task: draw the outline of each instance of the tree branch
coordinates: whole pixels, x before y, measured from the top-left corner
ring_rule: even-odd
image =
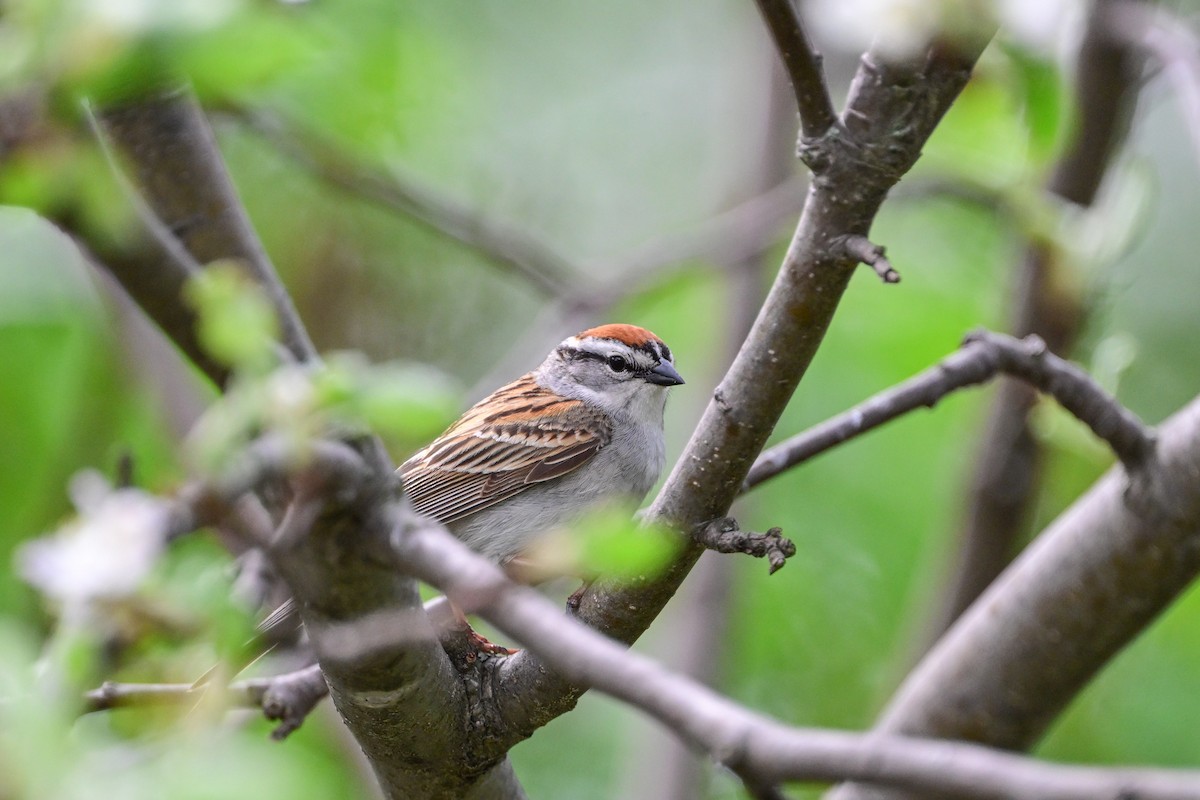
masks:
[[[1080,368],[1047,352],[1044,344],[1036,335],[1020,340],[1001,334],[982,331],[967,335],[962,347],[933,367],[812,428],[764,451],[748,474],[744,489],[749,489],[844,442],[920,407],[931,408],[952,391],[987,382],[1000,373],[1013,375],[1051,396],[1104,439],[1130,471],[1138,470],[1154,449],[1154,434],[1131,412],[1123,407]]]
[[[287,294],[253,229],[215,144],[215,138],[192,94],[185,90],[173,90],[125,104],[96,110],[101,127],[127,162],[131,165],[136,186],[154,213],[200,265],[227,258],[239,261],[265,290],[279,318],[285,346],[298,361],[313,361],[317,354]]]
[[[1007,564],[1028,528],[1044,451],[1029,429],[1026,417],[1037,397],[1023,385],[1007,383],[1001,386],[991,406],[972,476],[954,569],[931,631],[935,639],[971,603]],[[1089,19],[1077,59],[1074,103],[1078,113],[1074,134],[1047,182],[1046,191],[1076,205],[1090,206],[1128,127],[1139,88],[1143,62],[1136,48],[1111,36],[1112,11],[1119,0],[1098,0]],[[1087,315],[1074,281],[1063,279],[1062,271],[1068,268],[1052,243],[1042,240],[1029,241],[1017,271],[1011,330],[1015,336],[1039,335],[1051,352],[1068,356]]]
[[[338,653],[317,649],[333,701],[372,764],[387,797],[470,798],[476,800],[524,797],[503,753],[484,761],[472,760],[467,731],[444,721],[463,717],[467,706],[463,685],[426,624],[418,627],[416,639],[365,661],[338,658]],[[272,299],[285,331],[285,342],[298,361],[311,364],[317,357],[298,317],[240,206],[202,113],[188,94],[176,91],[98,112],[103,127],[129,162],[148,206],[200,263],[231,257],[245,263]],[[385,608],[420,609],[416,582],[408,575],[380,565],[371,554],[396,520],[388,517],[385,525],[378,514],[400,493],[392,465],[378,438],[353,439],[346,451],[363,461],[352,475],[355,490],[334,497],[304,537],[285,536],[268,548],[273,561],[297,600],[301,616],[310,632]],[[226,471],[219,484],[198,495],[196,509],[213,512],[274,468],[297,469],[294,460],[243,462]],[[336,476],[337,459],[323,465]],[[395,725],[398,714],[414,724]],[[411,510],[389,512],[411,517]],[[291,528],[303,534],[304,523]]]
[[[888,190],[914,163],[926,138],[965,84],[983,41],[969,54],[934,51],[924,61],[895,65],[868,54],[859,70],[842,124],[831,129],[831,134],[804,146],[804,155],[816,175],[788,253],[754,327],[711,401],[690,441],[649,512],[650,518],[685,530],[725,514],[814,355],[856,265],[836,243],[847,234],[866,233]],[[691,542],[658,578],[622,585],[598,581],[584,593],[578,617],[621,642],[632,642],[644,631],[675,592],[704,548]],[[517,656],[503,686],[533,711],[521,727],[525,734],[573,707],[581,690],[533,658]],[[918,82],[923,91],[911,91]]]
[[[1038,797],[1044,800],[1093,800],[1097,797],[1186,798],[1200,793],[1200,772],[1117,769],[1060,766],[967,744],[791,728],[755,713],[560,614],[552,603],[533,590],[510,582],[499,567],[477,555],[438,526],[397,527],[391,539],[395,568],[408,570],[442,590],[465,611],[477,613],[531,649],[500,661],[492,697],[507,725],[492,734],[501,736],[494,746],[506,750],[520,733],[507,726],[537,712],[528,707],[528,698],[505,691],[505,678],[535,654],[575,683],[593,687],[644,711],[733,771],[753,787],[770,786],[785,781],[829,781],[853,775],[858,779],[927,793],[951,791],[968,798]]]
[[[425,227],[484,254],[492,261],[519,276],[545,296],[554,297],[565,295],[583,275],[547,245],[519,228],[483,216],[475,210],[412,180],[383,176],[339,152],[336,148],[266,112],[237,108],[233,112],[239,121],[328,184],[404,215]]]
[[[282,740],[299,727],[307,716],[328,693],[328,686],[318,665],[310,665],[292,673],[238,681],[220,689],[211,683],[198,687],[194,684],[135,684],[106,682],[96,689],[85,693],[83,713],[88,713],[123,708],[187,705],[195,704],[208,695],[218,691],[229,707],[260,708],[266,718],[280,723],[271,733],[273,739]]]
[[[300,479],[328,460],[331,479],[317,483],[329,501],[357,492],[379,512],[374,525],[354,532],[355,541],[367,540],[374,568],[414,576],[440,588],[464,611],[477,613],[530,649],[510,658],[491,658],[485,690],[472,702],[486,706],[471,717],[482,729],[468,724],[465,769],[479,769],[482,782],[505,786],[512,777],[502,756],[540,716],[523,695],[505,690],[523,663],[537,657],[578,685],[591,686],[641,709],[739,775],[752,787],[774,786],[784,781],[828,781],[849,778],[928,794],[949,791],[968,798],[1033,797],[1072,800],[1102,796],[1137,796],[1146,800],[1193,797],[1200,791],[1200,772],[1056,766],[978,746],[874,733],[863,735],[791,728],[745,709],[574,621],[534,590],[512,583],[501,569],[434,524],[416,521],[403,505],[380,493],[368,468],[345,468],[358,456],[338,443],[312,448],[333,458],[299,466],[269,445],[247,462],[257,465],[257,477],[188,494],[189,499],[220,495],[229,504],[287,464]],[[398,658],[430,662],[421,652],[433,642],[425,616],[398,605],[368,631],[362,614],[320,622],[313,609],[303,605],[322,664],[285,678],[238,684],[242,702],[275,708],[285,723],[282,735],[299,723],[322,694],[317,678],[352,664],[361,681],[369,681],[371,664],[386,664]],[[1055,564],[1056,579],[1037,574],[1032,589],[1066,595],[1039,607],[1036,629],[1014,639],[1023,650],[1009,663],[1029,684],[1056,680],[1070,657],[1102,640],[1116,618],[1142,614],[1163,585],[1161,574],[1147,580],[1141,577],[1149,569],[1117,574],[1138,584],[1133,591],[1101,574],[1086,580],[1061,580],[1072,565]],[[1074,559],[1091,541],[1106,544],[1116,537],[1095,538],[1095,526],[1105,522],[1125,534],[1131,524],[1169,526],[1163,533],[1193,540],[1190,547],[1166,550],[1179,556],[1172,570],[1185,565],[1194,575],[1200,564],[1200,403],[1199,399],[1165,427],[1171,433],[1158,460],[1145,466],[1162,474],[1159,489],[1136,518],[1115,498],[1105,498],[1117,481],[1105,480],[1073,513],[1100,517],[1074,533],[1067,549]],[[109,685],[88,695],[92,709],[174,702],[196,694],[174,686],[140,687]],[[1144,547],[1147,530],[1127,534],[1124,551],[1111,569],[1124,570],[1132,557],[1139,567],[1167,562],[1161,549]],[[1080,586],[1100,586],[1119,603],[1118,613],[1091,613],[1097,598],[1080,598]],[[387,677],[361,701],[391,707],[388,698],[408,695]],[[973,670],[998,661],[994,647],[974,642],[964,654]],[[1051,647],[1056,670],[1028,670],[1030,647]],[[995,694],[1005,712],[1021,701],[1008,680],[984,684],[1005,687]],[[411,720],[401,728],[417,728],[425,738],[444,739],[445,725],[435,730]],[[985,625],[1005,616],[999,608],[987,608],[964,619],[982,618]],[[1074,604],[1073,624],[1101,630],[1071,631],[1058,612]],[[285,552],[272,551],[286,566],[299,543],[289,541]],[[1011,590],[994,592],[997,605],[1024,594]],[[301,578],[292,586],[330,605]],[[327,534],[314,530],[312,546],[327,545]],[[375,762],[385,776],[395,762]],[[989,630],[987,645],[1006,639]],[[343,697],[343,715],[358,708]],[[945,680],[931,682],[933,691],[943,692]],[[1168,583],[1166,593],[1183,587],[1177,580]],[[975,713],[971,723],[993,718]],[[1030,707],[1041,715],[1042,703]]]
[[[1151,488],[1134,503],[1127,499],[1128,472],[1118,465],[1056,520],[980,597],[909,675],[882,716],[876,730],[883,733],[966,739],[1009,749],[1028,748],[1101,667],[1163,611],[1200,572],[1200,398],[1162,424],[1156,454],[1141,467]],[[850,788],[836,794],[839,800],[876,796]]]
[[[781,225],[799,213],[804,181],[799,178],[784,180],[685,233],[658,238],[623,255],[603,257],[603,265],[586,262],[575,264],[554,252],[548,245],[526,231],[483,216],[464,204],[410,180],[391,175],[383,175],[275,115],[238,108],[233,116],[327,184],[392,210],[474,250],[518,276],[546,297],[558,299],[566,312],[598,310],[631,293],[630,285],[645,285],[660,269],[694,258],[707,258],[719,263],[736,263],[762,251]],[[602,267],[614,276],[599,286],[587,277]]]
[[[801,119],[802,132],[804,139],[817,139],[825,135],[837,120],[821,68],[821,57],[813,49],[805,33],[800,15],[791,0],[756,0],[756,4],[781,57],[792,85]]]
[[[178,259],[179,253],[150,232],[131,247],[116,248],[83,231],[71,209],[54,217],[53,222],[70,235],[84,258],[97,269],[110,275],[116,284],[191,362],[195,365],[218,387],[225,386],[230,374],[228,368],[212,359],[197,338],[195,313],[180,301],[185,284],[196,273],[192,268],[195,259]]]

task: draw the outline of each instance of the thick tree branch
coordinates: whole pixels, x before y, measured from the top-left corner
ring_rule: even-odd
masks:
[[[738,610],[730,600],[738,567],[731,558],[702,557],[682,588],[681,595],[658,622],[660,629],[651,647],[668,665],[707,686],[720,686],[730,665],[727,660],[713,655],[726,649]],[[710,793],[707,788],[714,773],[712,764],[665,731],[650,728],[636,733],[629,743],[630,761],[618,790],[624,797],[639,794],[661,800],[692,800]],[[757,192],[798,181],[789,177],[795,170],[795,105],[789,81],[775,52],[762,52],[755,58],[762,66],[762,81],[770,87],[760,136],[753,140],[760,155],[756,173],[748,176],[748,191]],[[752,326],[769,285],[765,279],[775,267],[763,244],[731,261],[720,277],[724,288],[724,333],[720,358],[707,359],[707,367],[714,382],[736,355]],[[794,195],[781,197],[776,206],[784,210],[795,207],[786,220],[790,225],[799,214],[804,192],[797,189]],[[780,219],[759,241],[771,242],[786,223]]]
[[[1002,384],[991,406],[970,487],[955,567],[932,629],[936,638],[982,591],[1007,564],[1027,530],[1039,482],[1043,449],[1028,427],[1027,416],[1037,397],[1023,384]],[[1074,103],[1079,117],[1073,136],[1045,186],[1049,193],[1081,206],[1090,206],[1124,136],[1136,101],[1143,61],[1135,46],[1112,37],[1112,12],[1119,0],[1098,0],[1094,6],[1077,59]],[[1040,335],[1051,352],[1068,356],[1087,315],[1075,282],[1062,275],[1069,267],[1051,243],[1031,240],[1018,266],[1011,327],[1014,336]]]
[[[387,797],[470,798],[523,798],[523,793],[502,753],[485,761],[473,759],[465,727],[445,722],[464,717],[467,708],[463,685],[426,624],[413,641],[360,662],[338,658],[338,654],[317,648],[331,697],[372,764]],[[213,141],[212,133],[193,99],[184,92],[172,92],[98,112],[102,126],[131,167],[140,193],[153,213],[201,264],[225,257],[238,259],[267,290],[284,329],[285,343],[298,362],[313,363],[317,357],[291,303],[245,216]],[[371,437],[353,441],[347,451],[364,462],[352,476],[354,490],[334,498],[317,518],[296,520],[290,534],[270,543],[271,558],[295,596],[301,616],[310,632],[386,608],[420,610],[416,581],[371,557],[380,537],[395,521],[380,525],[379,514],[400,493],[391,463],[378,440]],[[202,513],[222,511],[222,501],[250,488],[273,469],[289,472],[298,466],[286,451],[277,461],[261,452],[252,452],[250,461],[233,465],[194,507]],[[346,478],[336,460],[325,459],[326,474]]]
[[[805,145],[804,155],[815,174],[803,214],[775,283],[750,334],[714,396],[689,443],[650,510],[652,518],[685,529],[726,514],[750,468],[811,361],[856,265],[837,243],[847,234],[865,235],[888,190],[914,163],[924,142],[965,83],[983,42],[969,55],[934,50],[924,61],[895,65],[869,54],[858,71],[843,122],[822,139]],[[632,642],[647,628],[686,576],[703,549],[692,542],[659,578],[626,585],[597,582],[583,595],[579,618],[621,641]],[[535,712],[527,721],[535,728],[573,707],[581,691],[534,659],[517,657],[516,665],[505,677],[505,691],[520,695]]]
[[[227,258],[239,261],[265,290],[279,318],[286,347],[298,361],[312,361],[317,354],[291,302],[250,223],[215,144],[214,136],[193,96],[187,90],[173,90],[122,105],[97,109],[100,125],[132,170],[135,184],[153,212],[200,265]]]
[[[196,314],[180,300],[185,284],[196,273],[190,268],[195,260],[177,258],[178,252],[149,232],[131,246],[116,248],[83,230],[72,212],[67,211],[54,217],[53,221],[72,237],[84,258],[95,267],[111,275],[122,292],[135,302],[144,314],[217,386],[224,386],[230,375],[228,368],[212,359],[200,343],[196,333]]]
[[[1040,339],[1034,335],[1020,340],[1001,334],[980,331],[967,336],[961,349],[925,371],[812,428],[764,451],[754,464],[744,485],[747,490],[848,440],[869,431],[919,407],[931,408],[949,393],[965,387],[983,383],[1002,373],[1018,377],[1033,387],[1052,396],[1106,441],[1129,470],[1137,470],[1154,449],[1154,435],[1139,419],[1110,396],[1081,369],[1049,353]]]
[[[537,591],[511,582],[499,567],[473,552],[438,525],[417,523],[399,502],[371,498],[389,532],[371,543],[376,563],[394,573],[408,573],[443,589],[461,609],[479,614],[544,658],[549,665],[580,685],[591,686],[639,708],[756,787],[770,787],[785,781],[828,781],[848,778],[928,793],[952,791],[969,798],[1033,797],[1066,800],[1111,796],[1135,796],[1149,800],[1192,797],[1200,790],[1200,772],[1057,766],[968,744],[791,728],[743,708],[683,676],[677,675],[564,615]],[[325,650],[322,667],[309,667],[287,676],[242,682],[230,688],[235,701],[277,714],[284,722],[277,736],[294,729],[323,694],[323,679],[341,663],[353,663],[359,670],[382,659],[407,658],[427,645],[427,621],[404,610],[382,614],[369,631],[362,616],[310,627],[318,650]],[[177,686],[134,686],[109,684],[87,695],[88,710],[188,701],[198,696],[196,689]],[[481,702],[499,708],[500,727],[479,731],[468,725],[477,759],[490,741],[501,754],[511,746],[512,723],[531,713],[521,697],[508,694],[493,682]],[[502,762],[498,770],[487,770],[483,780],[489,787],[506,787],[511,774]],[[375,705],[391,705],[397,688],[386,682],[369,695]],[[344,496],[355,487],[339,478],[325,483],[326,500]],[[273,479],[275,463],[255,457],[261,474],[244,485],[251,486]],[[436,731],[419,719],[405,718],[402,727],[416,727],[435,740],[445,736],[443,724]],[[511,658],[493,659],[500,680],[528,651]],[[1193,410],[1193,435],[1200,446],[1200,401]],[[221,494],[216,487],[192,493],[195,498]],[[1193,511],[1200,514],[1200,487],[1194,487]],[[369,479],[357,489],[373,494],[375,489]],[[321,462],[299,471],[301,478]],[[228,494],[223,501],[233,504],[238,498]],[[1200,472],[1200,455],[1192,464]],[[375,767],[387,773],[387,763]]]
[[[440,528],[400,526],[391,538],[395,565],[444,590],[461,608],[478,614],[537,653],[549,665],[578,684],[590,686],[641,709],[756,787],[769,786],[785,781],[831,781],[847,776],[931,794],[950,790],[966,798],[1038,797],[1044,800],[1093,800],[1098,797],[1189,798],[1200,792],[1200,773],[1058,766],[966,744],[791,728],[748,710],[559,613],[552,603],[533,590],[510,582],[499,567],[477,555]],[[526,706],[527,699],[496,689],[492,700],[503,709],[499,718],[509,723],[536,712]],[[500,679],[530,655],[525,651],[498,664]],[[502,739],[496,746],[505,749],[512,744]]]
[[[820,57],[813,49],[805,33],[800,15],[791,0],[756,0],[756,4],[770,32],[785,67],[794,92],[801,119],[802,134],[805,139],[819,139],[838,122],[822,71]]]
[[[228,371],[209,357],[200,346],[195,335],[195,318],[191,310],[177,301],[184,284],[197,271],[198,265],[147,209],[122,172],[114,170],[119,184],[146,225],[145,235],[136,241],[114,245],[107,236],[97,236],[83,220],[78,197],[72,194],[40,212],[72,237],[84,258],[100,270],[116,277],[122,293],[129,295],[203,373],[220,387],[228,377]],[[45,86],[17,91],[0,98],[0,163],[4,163],[16,150],[36,147],[39,142],[51,137],[46,111],[48,101]],[[111,151],[104,139],[99,138],[107,158]]]
[[[1128,473],[1118,465],[1066,511],[1009,567],[931,650],[901,686],[876,727],[882,733],[966,739],[1009,749],[1024,749],[1033,744],[1066,705],[1119,650],[1131,641],[1200,574],[1200,400],[1196,400],[1162,425],[1155,456],[1142,466],[1150,488],[1133,503],[1127,497]],[[839,800],[876,796],[856,788],[837,793]]]

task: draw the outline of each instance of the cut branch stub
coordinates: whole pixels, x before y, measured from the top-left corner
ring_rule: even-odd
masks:
[[[700,525],[693,530],[693,539],[707,549],[722,553],[740,553],[759,558],[767,558],[770,565],[769,574],[773,574],[783,567],[787,559],[797,554],[796,545],[789,539],[782,536],[782,528],[774,527],[763,533],[749,532],[741,530],[736,520],[730,517],[722,517]]]
[[[863,236],[857,235],[849,235],[842,238],[840,243],[847,256],[872,268],[884,283],[894,284],[900,282],[901,276],[886,257],[886,250],[881,246],[873,243]]]
[[[320,701],[328,695],[329,689],[319,665],[313,664],[296,672],[278,676],[268,681],[261,695],[260,702],[263,713],[266,718],[280,723],[271,733],[272,740],[281,741],[297,729]]]

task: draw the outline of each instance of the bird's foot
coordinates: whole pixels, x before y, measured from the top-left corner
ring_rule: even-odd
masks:
[[[472,629],[468,629],[467,634],[469,647],[477,653],[481,653],[491,656],[505,656],[514,655],[521,651],[493,643],[485,637]]]

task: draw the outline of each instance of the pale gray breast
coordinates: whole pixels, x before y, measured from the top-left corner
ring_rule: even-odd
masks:
[[[585,465],[564,477],[533,486],[505,502],[451,524],[450,530],[471,547],[487,557],[503,562],[516,556],[538,535],[552,528],[568,524],[588,509],[606,501],[627,502],[631,513],[658,479],[665,463],[665,444],[662,431],[651,426],[626,426]]]

